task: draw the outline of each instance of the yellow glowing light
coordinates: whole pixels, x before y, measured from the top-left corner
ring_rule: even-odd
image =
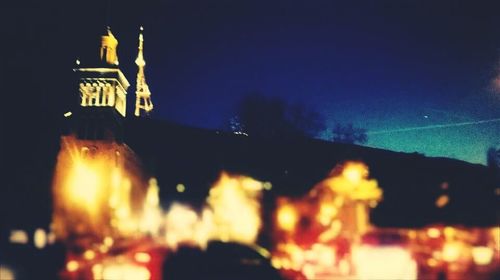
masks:
[[[264,182],[263,185],[262,185],[265,190],[271,190],[272,188],[272,184],[269,182]]]
[[[454,237],[456,233],[456,230],[452,227],[445,227],[443,231],[444,234],[447,239],[450,239]]]
[[[459,243],[455,242],[447,242],[443,247],[442,254],[443,260],[447,261],[448,262],[453,262],[458,260],[461,254],[461,251],[462,247]]]
[[[357,275],[356,279],[417,279],[417,264],[412,258],[409,252],[402,248],[393,246],[383,247],[378,247],[362,246],[355,249],[353,253],[353,259],[356,267]]]
[[[171,207],[167,213],[165,218],[166,234],[166,242],[169,247],[175,249],[179,243],[188,242],[197,244],[193,237],[197,235],[196,234],[199,222],[199,218],[196,212],[189,207],[181,204],[174,203]]]
[[[408,237],[411,239],[415,239],[417,236],[417,232],[414,230],[409,230],[408,233]]]
[[[149,184],[143,209],[143,213],[141,221],[141,231],[156,235],[160,227],[162,218],[162,212],[159,203],[159,188],[157,184],[157,180],[154,178],[149,179]]]
[[[45,230],[39,228],[35,230],[34,235],[34,243],[35,247],[39,249],[43,249],[46,246],[47,242],[47,235],[45,231]]]
[[[381,201],[383,191],[378,186],[377,180],[368,179],[368,168],[363,162],[347,162],[342,168],[342,172],[340,176],[335,176],[325,179],[323,183],[340,196],[355,200],[364,201],[373,206],[376,206],[376,202]],[[341,206],[337,205],[335,206],[339,207]]]
[[[281,269],[282,265],[281,263],[281,259],[279,258],[272,258],[271,260],[271,264],[274,268],[279,269]]]
[[[5,280],[16,280],[14,272],[8,267],[4,266],[5,265],[0,265],[0,279]]]
[[[262,256],[265,258],[269,259],[271,257],[271,253],[266,249],[260,246],[253,244],[251,246],[252,250],[253,249],[257,252]]]
[[[478,247],[473,247],[472,252],[473,260],[476,265],[486,265],[490,264],[493,258],[494,253],[492,248],[484,246],[476,246]]]
[[[102,272],[102,279],[125,280],[147,280],[151,279],[151,273],[147,268],[140,266],[129,264],[118,264],[112,265],[104,266]]]
[[[450,200],[448,195],[442,195],[438,197],[435,203],[436,207],[441,208],[445,207],[449,202],[449,200]]]
[[[83,255],[86,260],[90,260],[94,259],[96,255],[94,251],[90,250],[86,250]]]
[[[320,223],[325,226],[329,225],[333,218],[337,215],[338,211],[338,210],[333,204],[329,203],[322,203],[320,207],[320,210],[318,215],[317,218]]]
[[[496,250],[499,251],[500,251],[500,226],[496,226],[498,227],[495,227],[490,230],[493,237],[492,239],[493,239],[495,246]]]
[[[74,167],[73,171],[72,176],[68,184],[68,191],[69,197],[74,203],[80,204],[84,206],[91,212],[95,209],[98,195],[99,193],[99,177],[96,171],[91,168],[86,164],[82,161],[77,160]]]
[[[342,227],[342,222],[339,220],[337,219],[333,221],[328,229],[321,233],[318,238],[320,242],[327,242],[334,239],[335,238],[340,234]]]
[[[316,243],[312,246],[311,250],[314,254],[317,260],[319,266],[328,267],[333,266],[336,260],[336,254],[333,248],[317,243]]]
[[[303,266],[305,262],[307,257],[306,254],[308,252],[303,251],[300,247],[295,244],[291,243],[287,243],[289,244],[285,244],[285,252],[287,252],[290,257],[289,260],[290,261],[288,265],[289,265],[291,269],[298,270]]]
[[[139,252],[135,254],[134,257],[137,262],[146,263],[147,263],[151,260],[151,256],[147,253],[143,252]]]
[[[64,113],[64,117],[68,118],[69,117],[72,115],[72,112],[68,111],[69,112]]]
[[[78,270],[79,268],[79,263],[77,261],[73,260],[69,261],[68,261],[66,265],[66,269],[70,272],[74,272]]]
[[[426,262],[429,267],[436,267],[438,265],[438,261],[437,260],[433,258],[431,258],[427,259],[427,262]]]
[[[247,244],[253,244],[261,227],[260,209],[261,183],[248,177],[240,176],[232,176],[226,173],[222,173],[222,175],[212,188],[207,199],[207,204],[212,210],[216,231],[216,235],[222,240],[230,240]]]
[[[112,238],[108,236],[104,238],[103,242],[105,246],[110,247],[112,246],[114,241],[113,238]]]
[[[291,205],[282,205],[278,210],[277,214],[277,218],[278,224],[280,228],[286,231],[293,231],[298,221],[298,214],[296,209]]]
[[[431,238],[438,238],[441,234],[440,230],[436,228],[431,228],[427,229],[427,235]]]
[[[13,230],[10,232],[9,241],[12,243],[23,244],[27,244],[29,240],[28,241],[28,236],[25,230]]]
[[[307,279],[314,279],[316,274],[314,266],[311,264],[305,264],[302,269],[302,272],[306,278]]]
[[[102,277],[103,271],[103,265],[101,264],[96,264],[92,266],[92,269],[93,279],[103,279],[103,275]]]
[[[366,166],[363,164],[351,162],[345,166],[343,171],[342,173],[344,177],[348,179],[351,183],[356,184],[360,183],[363,178],[366,178],[368,172]]]
[[[47,235],[47,243],[51,245],[55,243],[56,241],[56,237],[55,233],[51,231],[51,233],[50,231]]]
[[[178,193],[182,193],[184,192],[186,188],[184,184],[179,183],[178,185],[177,183],[176,190]]]
[[[338,264],[339,271],[341,275],[348,275],[350,272],[350,265],[348,261],[344,259],[343,259],[339,261],[339,266]]]

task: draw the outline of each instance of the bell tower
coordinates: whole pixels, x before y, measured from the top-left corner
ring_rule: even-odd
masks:
[[[108,140],[121,142],[123,137],[123,120],[126,115],[126,96],[129,83],[124,75],[118,67],[118,60],[117,51],[118,41],[114,36],[109,26],[101,37],[101,43],[99,55],[99,60],[94,67],[83,67],[73,70],[78,74],[79,86],[79,118],[77,121],[77,138],[87,140]]]
[[[140,27],[139,42],[138,55],[135,62],[138,67],[137,79],[136,86],[136,99],[135,110],[134,115],[138,117],[142,115],[148,115],[153,109],[153,104],[151,100],[151,93],[145,79],[145,67],[146,63],[144,59],[143,52],[143,43],[144,41],[142,32],[144,27]]]

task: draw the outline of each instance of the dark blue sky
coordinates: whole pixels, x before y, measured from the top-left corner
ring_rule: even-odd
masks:
[[[500,92],[493,89],[492,82],[499,73],[500,49],[500,1],[290,1],[224,1],[158,0],[135,4],[112,1],[109,9],[105,1],[90,1],[83,4],[33,2],[17,9],[21,14],[10,19],[17,38],[28,44],[14,54],[26,61],[30,59],[41,65],[50,64],[55,74],[69,70],[77,56],[84,62],[97,54],[97,46],[102,26],[109,24],[120,42],[119,49],[120,64],[130,81],[135,82],[135,64],[138,25],[145,26],[145,55],[147,63],[146,73],[156,110],[154,117],[201,127],[220,128],[235,111],[236,104],[247,93],[256,92],[306,104],[324,115],[328,124],[351,122],[370,131],[369,146],[409,152],[417,151],[431,156],[446,156],[484,164],[487,147],[500,145],[500,122],[400,132],[386,132],[403,128],[470,122],[500,118]],[[135,88],[130,88],[128,97],[133,97]],[[55,98],[47,91],[48,98]]]

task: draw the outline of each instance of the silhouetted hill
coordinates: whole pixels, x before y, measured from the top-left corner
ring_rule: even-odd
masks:
[[[125,131],[126,143],[134,150],[150,173],[157,177],[160,187],[161,200],[167,207],[170,202],[179,200],[199,204],[203,201],[211,184],[216,180],[222,170],[252,177],[273,183],[273,189],[266,193],[266,208],[272,207],[273,198],[278,195],[299,196],[304,194],[315,184],[323,179],[335,165],[347,160],[361,160],[370,167],[370,176],[377,179],[384,192],[384,199],[373,212],[373,221],[380,226],[416,227],[438,222],[477,226],[498,225],[499,204],[494,189],[500,185],[495,181],[493,171],[484,166],[446,158],[431,158],[416,154],[401,153],[346,144],[340,144],[310,139],[291,139],[284,141],[265,140],[225,132],[193,128],[158,120],[127,118]],[[68,127],[68,119],[44,116],[37,120],[32,120],[23,127],[9,126],[3,139],[2,159],[6,170],[1,188],[0,204],[2,215],[1,227],[18,227],[29,229],[50,224],[51,194],[50,187],[58,149],[61,127]],[[449,194],[450,203],[442,209],[436,208],[435,201],[442,194]],[[187,188],[185,193],[180,194],[175,191],[175,186],[182,182]],[[449,184],[446,190],[441,187],[443,183]]]
[[[280,195],[297,196],[305,194],[312,186],[322,180],[335,165],[347,160],[361,160],[370,166],[370,176],[377,179],[384,192],[384,201],[373,211],[373,221],[380,226],[402,226],[411,227],[440,222],[476,226],[495,225],[498,220],[498,196],[495,196],[495,187],[500,185],[495,181],[493,171],[484,166],[446,158],[431,158],[416,154],[401,153],[354,145],[333,143],[314,139],[290,139],[286,141],[277,141],[261,139],[224,132],[185,127],[161,121],[140,119],[127,119],[126,142],[135,150],[158,179],[161,187],[162,201],[178,200],[184,197],[196,198],[199,202],[204,198],[211,183],[215,181],[221,170],[247,175],[263,181],[271,181],[273,186],[270,196]],[[449,194],[450,200],[446,207],[440,209],[435,206],[436,199],[443,194]],[[175,193],[175,187],[179,182],[187,185],[187,192],[181,195]],[[443,190],[443,184],[448,186]]]

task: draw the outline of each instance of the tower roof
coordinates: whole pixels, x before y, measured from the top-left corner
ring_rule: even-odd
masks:
[[[118,61],[117,51],[118,41],[113,34],[109,26],[107,26],[106,30],[104,35],[101,36],[100,58],[101,62],[103,62],[111,66],[116,66],[119,64]]]

